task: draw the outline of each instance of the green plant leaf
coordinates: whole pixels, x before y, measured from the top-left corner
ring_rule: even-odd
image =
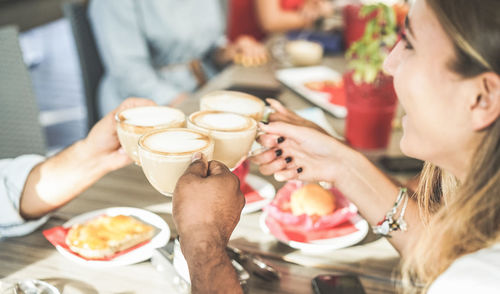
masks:
[[[378,74],[379,70],[373,66],[370,66],[365,69],[364,82],[368,83],[370,84],[374,82]]]
[[[379,4],[363,6],[360,11],[360,15],[367,16],[378,9],[377,17],[371,19],[367,22],[363,36],[348,49],[345,56],[348,60],[348,68],[354,70],[353,78],[356,83],[364,82],[369,83],[374,83],[377,77],[382,70],[384,60],[388,53],[388,48],[391,48],[397,40],[396,27],[396,22],[394,10],[390,7],[381,3]]]
[[[359,16],[363,17],[363,18],[367,16],[373,12],[378,9],[378,6],[374,4],[370,4],[372,5],[363,5],[360,10]]]
[[[395,28],[396,26],[396,18],[395,13],[393,8],[386,5],[381,5],[381,7],[384,13],[384,18],[386,22],[388,27]]]

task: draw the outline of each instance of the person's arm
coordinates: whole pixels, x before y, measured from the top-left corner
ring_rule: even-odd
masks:
[[[206,230],[201,228],[189,235],[184,234],[181,240],[182,251],[187,260],[190,276],[193,294],[206,293],[243,293],[235,270],[226,252],[224,244],[227,242],[221,242],[217,240],[212,240],[214,236],[198,236],[198,234],[203,234],[201,230]]]
[[[180,95],[182,90],[174,84],[160,77],[153,67],[147,41],[141,29],[138,13],[137,1],[129,0],[92,0],[89,7],[89,17],[100,55],[107,73],[112,80],[121,97],[142,97],[153,99],[157,104],[166,105],[173,101]]]
[[[288,10],[281,8],[281,0],[256,0],[256,10],[259,23],[262,29],[268,33],[276,33],[294,30],[303,29],[313,24],[318,18],[330,15],[333,13],[333,7],[330,2],[322,0],[306,0],[303,6],[298,10]]]
[[[126,100],[114,111],[108,114],[93,127],[86,138],[77,142],[68,148],[34,167],[28,176],[23,189],[20,202],[20,214],[26,219],[33,219],[38,218],[63,205],[78,195],[107,173],[129,164],[131,160],[120,147],[116,132],[115,113],[123,109],[138,106],[156,104],[150,100],[133,98]]]
[[[277,180],[282,181],[296,179],[308,181],[325,181],[333,183],[339,190],[357,206],[360,212],[371,225],[375,225],[383,219],[385,215],[391,208],[399,191],[399,187],[381,171],[374,166],[369,160],[360,153],[331,137],[309,128],[295,126],[280,122],[274,122],[267,125],[260,124],[261,129],[268,134],[259,136],[259,143],[271,149],[254,157],[253,161],[260,165],[260,171],[267,175],[273,174]],[[419,217],[417,203],[412,199],[408,203],[404,219],[408,224],[408,232],[393,232],[389,240],[403,256],[409,246],[408,241],[411,236],[420,233],[422,222]],[[278,149],[282,149],[281,156],[275,155]],[[289,163],[284,159],[289,157]],[[280,142],[276,139],[281,136]]]
[[[314,20],[299,11],[288,11],[281,8],[280,0],[256,0],[256,9],[258,20],[262,29],[268,33],[285,32],[290,30],[301,29],[311,25]]]
[[[230,237],[239,220],[245,201],[244,197],[239,188],[238,178],[233,174],[222,163],[214,161],[208,162],[198,154],[194,161],[179,180],[175,189],[173,199],[173,217],[180,239],[181,250],[187,262],[190,274],[192,293],[242,293],[236,272],[225,250]]]

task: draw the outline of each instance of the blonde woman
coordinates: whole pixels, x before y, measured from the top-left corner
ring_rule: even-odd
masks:
[[[382,234],[391,235],[390,241],[401,254],[403,262],[404,292],[451,293],[498,293],[500,286],[500,19],[498,15],[500,4],[499,0],[415,0],[406,23],[406,35],[385,62],[385,70],[394,77],[396,92],[407,114],[403,119],[404,135],[400,143],[402,151],[409,156],[424,159],[427,163],[421,177],[420,186],[415,193],[407,193],[392,182],[363,156],[342,143],[312,128],[297,126],[281,121],[260,126],[267,134],[260,137],[261,143],[272,149],[254,158],[263,174],[274,174],[275,178],[282,181],[294,179],[331,182],[357,205],[364,217]],[[232,190],[230,183],[234,178],[229,175],[212,177],[210,171],[197,181],[193,181],[193,170],[208,171],[203,160],[197,160],[179,184],[178,193],[174,199],[174,216],[181,238],[186,238],[182,248],[190,267],[194,289],[212,289],[214,294],[229,282],[207,286],[218,279],[216,272],[206,267],[196,267],[197,262],[220,255],[239,217],[239,210],[230,214],[230,209],[238,210],[241,196]],[[188,192],[203,187],[205,192],[210,185],[218,194],[202,197],[218,199],[224,194],[224,205],[207,209],[196,219],[188,218],[188,214],[195,204]],[[293,122],[293,114],[275,103],[279,114],[273,118]],[[228,269],[227,260],[209,259],[214,268]],[[395,201],[400,203],[393,218],[385,217]],[[193,236],[195,230],[204,233]]]

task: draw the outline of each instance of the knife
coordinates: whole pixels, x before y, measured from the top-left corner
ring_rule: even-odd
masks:
[[[228,255],[231,259],[235,260],[245,268],[252,273],[261,278],[267,281],[272,281],[279,280],[280,276],[279,272],[259,257],[249,253],[246,253],[239,249],[228,245],[226,248]]]

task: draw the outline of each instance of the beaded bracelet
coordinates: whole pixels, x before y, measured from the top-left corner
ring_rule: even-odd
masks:
[[[403,219],[405,213],[408,201],[408,197],[407,188],[400,188],[398,196],[391,210],[387,212],[383,220],[376,224],[378,225],[372,227],[373,232],[378,235],[389,237],[391,232],[400,230],[403,231],[407,231],[407,222]],[[398,207],[400,206],[403,201],[404,197],[404,202],[401,211],[398,218],[394,220],[394,217],[397,212]]]

